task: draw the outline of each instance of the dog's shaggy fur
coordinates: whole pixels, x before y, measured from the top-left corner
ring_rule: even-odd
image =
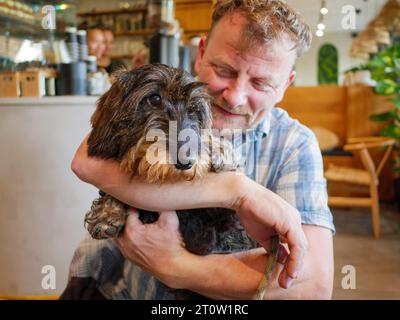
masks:
[[[110,89],[99,99],[96,111],[92,117],[92,131],[88,140],[88,156],[119,160],[122,170],[134,176],[139,176],[151,183],[158,183],[200,179],[209,171],[218,171],[232,169],[224,157],[231,157],[231,150],[218,139],[213,139],[211,132],[211,123],[210,98],[205,91],[202,83],[197,82],[189,73],[160,64],[144,66],[132,71],[121,71],[116,74],[116,80]],[[180,230],[187,249],[193,253],[204,255],[213,252],[229,252],[250,249],[258,246],[247,234],[240,223],[237,214],[231,210],[219,208],[181,210],[177,212],[180,224]],[[168,134],[170,121],[176,121],[178,133],[180,129],[191,128],[199,139],[199,152],[189,164],[173,163],[149,163],[145,154],[155,141],[147,141],[146,136],[151,130],[158,129],[166,134],[166,143],[170,142]],[[85,219],[86,226],[93,238],[99,239],[117,236],[123,227],[127,216],[128,206],[100,191],[100,198],[95,200]],[[158,219],[158,214],[140,210],[140,218],[143,223],[151,223]],[[168,143],[167,156],[171,156],[171,152],[178,152]],[[210,152],[218,147],[221,152]],[[212,144],[212,150],[208,150],[210,140]]]

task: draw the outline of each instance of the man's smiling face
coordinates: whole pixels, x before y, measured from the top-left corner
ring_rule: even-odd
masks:
[[[227,128],[246,129],[255,127],[275,105],[281,100],[286,89],[294,80],[296,74],[292,70],[296,57],[295,50],[291,50],[293,42],[283,39],[270,45],[253,45],[248,49],[242,51],[241,31],[247,19],[237,12],[224,17],[216,24],[209,37],[207,44],[203,38],[199,45],[199,50],[195,66],[199,81],[207,83],[208,92],[213,96],[213,127],[219,129]]]

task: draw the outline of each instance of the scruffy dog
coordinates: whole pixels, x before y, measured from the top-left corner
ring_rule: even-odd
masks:
[[[99,99],[96,110],[92,117],[92,129],[88,141],[88,155],[105,159],[114,159],[119,161],[122,169],[133,176],[139,176],[151,183],[158,183],[200,179],[209,171],[229,170],[235,168],[231,155],[232,150],[219,139],[212,138],[211,123],[210,98],[204,89],[204,84],[197,82],[189,73],[160,64],[144,66],[132,71],[121,71],[116,74],[116,80],[110,89]],[[187,249],[193,253],[204,255],[213,252],[230,252],[258,247],[257,243],[248,236],[234,211],[220,208],[177,210],[181,233]],[[128,206],[100,190],[100,197],[93,202],[91,209],[86,215],[85,220],[86,227],[94,239],[101,239],[118,236],[126,221]],[[152,162],[148,160],[148,151],[156,143],[165,142],[166,146],[164,152],[167,159],[176,159],[176,161]],[[192,135],[188,142],[171,137],[171,123],[175,124],[178,136],[181,130],[191,130]],[[139,218],[144,223],[154,222],[158,217],[157,213],[139,210]],[[155,132],[164,132],[164,138],[148,139]],[[188,146],[199,152],[180,152]],[[159,155],[164,151],[158,150]]]

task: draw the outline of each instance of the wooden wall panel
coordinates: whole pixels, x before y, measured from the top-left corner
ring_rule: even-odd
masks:
[[[279,106],[288,111],[291,116],[309,127],[318,126],[326,128],[335,132],[338,136],[342,145],[345,144],[348,138],[374,135],[378,135],[386,124],[372,122],[369,118],[372,114],[387,111],[392,107],[388,98],[374,95],[372,87],[360,86],[345,87],[333,86],[305,87],[289,87],[283,100]]]
[[[200,35],[205,35],[208,31],[211,24],[211,17],[212,11],[213,1],[209,0],[183,0],[175,2],[175,17],[179,22],[184,31],[183,37],[184,41],[188,40],[191,36]]]
[[[392,108],[388,98],[374,95],[372,87],[360,86],[345,87],[331,86],[307,87],[289,87],[283,100],[279,106],[288,111],[290,115],[308,127],[312,127],[316,126],[328,129],[336,133],[340,140],[340,144],[344,145],[348,138],[355,137],[378,135],[385,124],[372,122],[369,118],[371,114],[384,112]],[[380,187],[380,200],[392,200],[394,196],[392,172],[389,161],[382,173]],[[324,157],[324,167],[327,168],[331,164],[347,166],[360,167],[360,162],[352,156],[330,156],[328,155]],[[346,195],[353,195],[360,191],[351,187],[345,188],[332,184],[329,188],[330,194],[335,194],[339,191]],[[378,160],[379,154],[373,155],[373,159]]]
[[[342,146],[346,140],[346,92],[346,87],[330,86],[321,86],[319,87],[289,87],[283,100],[279,105],[281,107],[287,111],[292,117],[298,120],[306,126],[311,127],[317,126],[326,128],[336,133],[340,140]]]
[[[376,95],[371,87],[368,87],[360,85],[356,86],[347,87],[348,105],[346,109],[347,125],[347,138],[374,135],[378,135],[385,125],[384,123],[377,123],[370,120],[369,117],[373,114],[387,111],[392,107],[388,101],[388,98]]]

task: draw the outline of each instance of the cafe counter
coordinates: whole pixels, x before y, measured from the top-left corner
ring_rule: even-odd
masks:
[[[30,98],[0,98],[0,197],[1,201],[0,212],[0,256],[2,262],[0,266],[0,295],[60,295],[67,281],[68,267],[74,250],[85,233],[83,222],[85,212],[90,208],[91,202],[97,195],[97,189],[81,181],[71,172],[70,165],[74,154],[81,141],[90,130],[90,118],[95,108],[97,96],[60,96],[56,97]],[[53,275],[55,282],[51,281]]]

